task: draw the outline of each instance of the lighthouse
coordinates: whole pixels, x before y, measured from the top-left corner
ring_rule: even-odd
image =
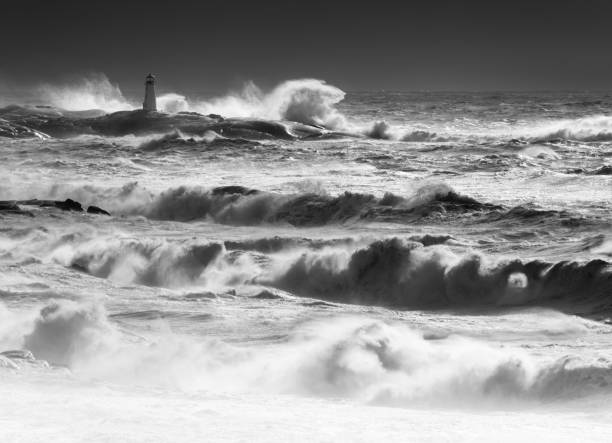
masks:
[[[155,78],[150,72],[145,79],[145,95],[143,105],[143,110],[148,111],[157,111],[156,102],[155,90],[154,88]]]

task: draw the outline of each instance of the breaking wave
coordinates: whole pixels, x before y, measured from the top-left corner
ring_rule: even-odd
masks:
[[[120,89],[118,85],[111,83],[109,79],[104,74],[98,73],[85,77],[70,84],[60,85],[45,84],[38,87],[38,92],[42,100],[60,109],[72,111],[82,111],[86,110],[99,109],[110,112],[133,109],[137,106],[126,99]]]
[[[602,260],[594,260],[587,262],[563,262],[551,263],[538,260],[528,261],[491,259],[477,253],[458,255],[445,246],[428,246],[396,238],[377,241],[355,250],[346,249],[331,249],[305,252],[292,259],[287,259],[270,275],[259,278],[258,282],[305,296],[345,302],[409,308],[455,308],[533,305],[550,306],[573,313],[604,313],[612,308],[608,297],[612,290],[612,269],[609,263]]]
[[[458,127],[450,131],[440,131],[405,129],[411,122],[407,122],[401,126],[395,126],[383,121],[374,122],[368,127],[359,131],[369,138],[395,141],[418,142],[442,142],[454,140],[480,140],[484,141],[525,140],[534,143],[554,142],[559,140],[589,142],[603,142],[612,141],[612,117],[602,115],[573,119],[568,119],[549,122],[536,122],[513,126],[507,126],[502,129],[495,127],[478,129],[473,127],[463,128]]]
[[[15,256],[47,258],[68,267],[123,284],[138,284],[162,287],[209,287],[214,290],[255,285],[273,287],[300,296],[340,302],[395,307],[406,309],[473,309],[522,306],[552,307],[570,313],[585,315],[604,315],[612,310],[609,296],[612,291],[612,266],[605,260],[591,260],[586,262],[526,260],[487,256],[470,250],[451,248],[459,245],[450,237],[426,235],[372,239],[367,237],[319,239],[306,239],[277,237],[209,243],[206,239],[177,242],[145,238],[135,239],[93,232],[50,233],[35,231],[6,242],[3,247]]]
[[[312,226],[361,220],[372,221],[404,222],[429,216],[433,214],[444,215],[496,210],[502,207],[486,203],[458,194],[446,185],[438,184],[423,187],[405,197],[387,193],[382,197],[366,194],[346,192],[337,196],[332,196],[320,193],[290,194],[279,194],[261,191],[240,186],[228,186],[209,189],[182,186],[170,189],[154,196],[146,193],[136,185],[123,189],[118,193],[124,201],[133,202],[133,194],[145,197],[142,205],[129,207],[129,203],[121,212],[125,212],[144,215],[151,219],[185,221],[209,219],[219,223],[241,225],[254,225],[266,223],[287,223],[297,226]]]
[[[190,244],[176,244],[155,240],[142,240],[98,238],[78,245],[66,244],[53,251],[53,258],[65,265],[101,278],[108,278],[121,284],[134,283],[150,286],[162,286],[169,287],[190,284],[199,279],[205,269],[213,264],[224,252],[224,247],[218,243]]]
[[[594,216],[589,218],[569,211],[547,209],[528,204],[508,208],[497,204],[479,201],[471,197],[458,193],[444,183],[432,182],[411,190],[404,195],[398,195],[388,192],[381,197],[373,195],[346,191],[338,195],[329,195],[323,189],[291,194],[282,194],[233,185],[207,189],[199,186],[182,186],[155,193],[141,186],[135,181],[120,187],[104,187],[89,185],[71,185],[57,184],[41,191],[36,197],[53,200],[65,200],[69,198],[78,202],[84,207],[93,205],[104,209],[115,215],[140,215],[151,219],[187,222],[202,220],[231,225],[289,224],[295,226],[318,226],[330,224],[369,222],[394,223],[410,223],[419,222],[444,223],[462,218],[463,223],[491,222],[501,224],[521,223],[534,225],[551,224],[566,226],[600,225],[605,228],[610,226],[609,220]],[[199,140],[185,137],[179,133],[167,135],[171,140],[181,140],[188,145],[200,143],[215,143],[215,134],[210,134]],[[155,138],[142,144],[140,149],[163,149],[164,139]],[[9,197],[25,204],[32,198],[31,189],[28,194],[17,193]]]
[[[571,140],[589,142],[593,142],[612,141],[612,116],[598,116],[588,117],[571,120],[563,120],[553,123],[545,124],[538,128],[530,131],[531,133],[526,136],[537,141]]]
[[[283,120],[292,121],[309,125],[321,126],[331,129],[341,130],[346,128],[346,119],[334,106],[345,98],[345,92],[321,80],[311,79],[300,79],[283,82],[268,93],[263,93],[254,83],[247,83],[241,93],[232,93],[224,97],[205,102],[194,104],[192,109],[205,114],[215,113],[228,117],[259,118],[274,120]]]
[[[375,139],[396,141],[417,142],[431,142],[435,141],[440,142],[447,141],[451,138],[441,136],[436,133],[423,130],[408,130],[392,126],[385,121],[377,121],[370,127],[360,131],[367,137]]]
[[[599,394],[612,386],[612,364],[606,360],[587,361],[566,357],[550,362],[543,362],[517,349],[493,346],[474,339],[454,335],[431,338],[428,334],[399,324],[364,318],[338,318],[324,322],[310,321],[293,330],[284,342],[253,351],[211,339],[199,340],[169,334],[135,340],[110,319],[101,304],[58,300],[31,312],[18,314],[5,309],[0,303],[0,315],[12,321],[11,339],[7,340],[6,330],[0,330],[0,367],[16,372],[43,359],[54,365],[65,365],[77,377],[133,384],[171,386],[190,391],[252,391],[349,398],[368,403],[413,407],[417,404],[480,404],[483,400],[505,406],[510,401],[559,401]]]

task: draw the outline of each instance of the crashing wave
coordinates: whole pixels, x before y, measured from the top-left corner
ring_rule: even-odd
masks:
[[[180,245],[157,241],[143,241],[124,239],[113,240],[105,238],[90,241],[74,246],[67,244],[54,251],[53,258],[65,265],[101,278],[107,278],[120,283],[135,283],[150,286],[162,286],[166,287],[189,284],[197,280],[206,268],[214,263],[224,252],[223,246],[216,243],[192,244]]]
[[[284,195],[233,186],[208,190],[197,188],[180,187],[168,190],[158,195],[142,210],[143,215],[153,219],[187,221],[208,218],[220,223],[250,225],[266,223],[283,222],[298,226],[311,226],[360,220],[371,221],[400,221],[414,220],[435,214],[451,214],[500,209],[499,206],[479,202],[471,198],[458,194],[446,186],[437,185],[420,189],[413,196],[403,197],[388,193],[381,198],[372,195],[346,192],[337,196],[331,196],[323,194],[312,194]]]
[[[451,250],[448,236],[415,236],[403,238],[393,237],[374,241],[369,238],[313,240],[277,237],[219,243],[195,242],[184,243],[160,241],[156,239],[130,239],[99,237],[92,238],[70,235],[43,241],[50,246],[49,257],[63,265],[123,284],[133,283],[161,287],[187,287],[195,284],[215,287],[258,284],[287,291],[295,295],[339,302],[398,307],[405,309],[482,308],[517,306],[539,306],[552,307],[571,313],[604,315],[612,310],[609,296],[612,292],[612,266],[602,259],[583,262],[506,259],[489,257],[476,252],[459,252]],[[38,245],[34,249],[41,252],[45,247]]]
[[[492,261],[476,253],[459,256],[443,246],[424,247],[419,244],[395,238],[378,241],[352,252],[345,250],[326,250],[319,252],[307,252],[277,269],[274,275],[260,278],[259,282],[301,295],[338,301],[410,308],[454,308],[532,305],[553,306],[572,312],[605,312],[612,308],[608,297],[612,292],[612,269],[609,263],[601,260],[593,260],[585,263],[571,262],[550,263],[537,260],[525,262],[518,260]]]
[[[429,183],[404,196],[388,193],[380,197],[370,194],[347,192],[334,196],[315,190],[304,189],[303,193],[283,194],[258,190],[235,185],[207,189],[199,186],[181,186],[158,193],[151,192],[134,181],[121,187],[75,186],[57,184],[41,193],[45,199],[60,200],[68,198],[84,206],[102,207],[113,215],[140,215],[151,219],[187,222],[202,220],[231,225],[253,225],[286,223],[296,226],[317,226],[332,224],[369,222],[392,223],[444,223],[454,221],[461,217],[464,223],[492,222],[499,225],[520,223],[529,225],[554,224],[565,226],[599,225],[609,227],[609,220],[594,216],[588,217],[568,211],[547,209],[531,204],[525,204],[510,208],[477,200],[459,193],[443,183]],[[141,143],[141,149],[163,149],[164,139],[154,139]],[[207,141],[185,138],[184,143],[196,146]],[[178,133],[168,136],[173,139],[185,137]]]
[[[312,79],[287,80],[268,93],[264,93],[252,83],[247,83],[242,92],[230,94],[224,97],[204,102],[192,104],[193,109],[206,114],[215,113],[229,117],[254,118],[291,121],[313,126],[322,126],[329,129],[342,130],[346,129],[346,119],[334,106],[344,99],[345,95],[343,91],[320,80]]]
[[[396,141],[415,142],[427,142],[438,141],[436,142],[448,141],[448,137],[442,137],[436,133],[423,130],[406,130],[395,127],[384,121],[377,121],[368,129],[362,131],[365,136],[375,139]]]
[[[47,84],[38,86],[38,94],[42,100],[58,108],[70,111],[97,110],[103,110],[106,112],[113,112],[135,108],[134,103],[130,103],[123,95],[118,85],[112,84],[105,74],[97,73],[81,79],[68,85],[55,85]]]
[[[66,366],[78,376],[108,381],[190,389],[253,391],[348,398],[368,403],[412,407],[416,404],[482,404],[482,400],[504,404],[510,401],[557,401],[600,394],[612,385],[612,365],[608,360],[591,361],[565,357],[550,361],[541,361],[521,350],[494,346],[478,340],[454,335],[431,338],[430,334],[395,323],[366,318],[338,318],[325,322],[307,321],[280,343],[254,352],[214,340],[195,340],[173,334],[147,340],[134,340],[127,337],[99,304],[58,300],[22,315],[5,310],[3,316],[11,320],[12,329],[0,331],[0,370],[20,371],[26,363],[46,360],[53,365]],[[49,365],[40,365],[41,370],[50,370]]]
[[[588,117],[571,120],[563,120],[558,122],[547,124],[533,131],[534,133],[530,134],[530,138],[540,141],[569,140],[588,142],[597,142],[612,141],[612,116],[598,116]]]

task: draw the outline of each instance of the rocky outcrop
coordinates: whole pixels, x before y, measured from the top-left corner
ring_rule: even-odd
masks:
[[[0,201],[0,214],[13,214],[26,215],[33,216],[29,211],[25,211],[20,208],[14,201]]]
[[[110,216],[111,214],[105,210],[100,208],[96,206],[89,206],[87,210],[87,213],[92,214],[98,214]]]
[[[63,201],[59,200],[48,200],[30,199],[32,200],[10,201],[0,201],[0,213],[10,213],[17,214],[34,215],[29,211],[22,209],[22,206],[34,206],[42,208],[56,208],[63,211],[78,212],[84,212],[81,203],[71,199],[67,199]],[[93,214],[110,215],[109,212],[96,206],[89,206],[86,213]]]
[[[289,140],[327,136],[331,133],[320,127],[287,121],[275,121],[256,119],[226,119],[216,114],[203,115],[196,112],[182,112],[171,114],[161,112],[140,110],[122,111],[101,115],[91,111],[76,112],[41,106],[29,107],[12,105],[0,109],[0,136],[11,137],[68,137],[91,134],[107,136],[141,135],[178,131],[191,136],[204,136],[209,130],[228,138],[242,138],[251,140],[268,139],[282,139]]]
[[[88,134],[93,134],[109,136],[121,136],[129,134],[139,135],[168,132],[174,130],[180,130],[186,133],[198,135],[203,134],[209,126],[221,122],[223,118],[215,116],[211,117],[196,113],[188,113],[168,114],[160,112],[148,112],[141,110],[123,111],[102,115],[98,115],[84,112],[78,113],[45,107],[25,107],[12,105],[0,109],[0,135],[14,138],[20,134],[24,137],[31,137],[41,133],[60,138]]]
[[[69,211],[82,212],[83,209],[80,203],[75,201],[71,199],[67,199],[63,201],[49,200],[43,200],[34,199],[30,200],[17,201],[17,204],[22,205],[32,206],[47,207],[54,207],[65,211]]]
[[[49,137],[48,135],[30,128],[26,126],[14,123],[6,120],[0,117],[0,137],[13,138],[31,138],[35,137],[43,139]]]

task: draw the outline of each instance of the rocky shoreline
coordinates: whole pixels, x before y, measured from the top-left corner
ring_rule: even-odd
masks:
[[[110,216],[111,215],[108,211],[93,205],[88,206],[86,212],[81,204],[81,203],[71,199],[67,199],[63,201],[59,200],[47,200],[32,199],[28,200],[12,200],[0,201],[0,214],[7,213],[34,216],[32,212],[22,207],[56,208],[63,211],[84,212],[91,214],[104,215]]]
[[[202,136],[209,131],[231,138],[240,137],[250,139],[279,139],[290,140],[316,137],[340,135],[321,127],[292,121],[276,121],[257,119],[226,118],[215,114],[204,115],[196,112],[181,112],[174,114],[153,111],[133,110],[115,112],[110,114],[100,114],[96,110],[75,112],[62,110],[47,106],[27,106],[10,105],[0,108],[0,137],[11,138],[65,138],[83,135],[118,136],[133,135],[143,135],[176,131],[195,136]]]

